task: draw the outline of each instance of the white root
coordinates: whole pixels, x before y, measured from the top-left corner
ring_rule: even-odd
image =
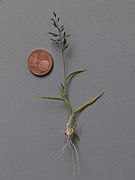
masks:
[[[68,139],[67,141],[61,149],[60,148],[59,155],[54,159],[56,160],[60,158],[63,154],[65,149],[66,149],[66,148],[68,145],[71,152],[72,159],[73,171],[73,176],[76,176],[76,172],[77,170],[78,174],[80,174],[80,170],[79,157],[78,152],[75,145],[74,144],[70,138],[70,140]],[[76,165],[77,162],[77,167]]]
[[[68,141],[59,151],[59,155],[55,158],[55,160],[59,159],[63,154],[65,149],[68,145]]]
[[[75,176],[75,165],[74,152],[71,146],[70,140],[68,143],[71,153],[72,157],[73,170],[73,176]]]
[[[77,164],[78,174],[80,174],[80,169],[79,158],[78,153],[76,147],[72,141],[70,141],[71,144],[74,149],[75,154],[76,156]]]

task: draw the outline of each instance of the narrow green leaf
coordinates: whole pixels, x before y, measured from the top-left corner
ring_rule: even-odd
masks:
[[[74,113],[77,114],[75,113],[79,113],[89,106],[96,102],[104,93],[103,91],[102,93],[101,93],[97,96],[91,100],[87,102],[87,103],[76,109]]]
[[[76,76],[76,75],[86,71],[87,70],[77,70],[79,71],[75,71],[71,73],[67,76],[66,80],[68,80],[73,77]]]
[[[40,98],[50,100],[59,100],[64,101],[64,99],[56,97],[52,97],[42,96],[38,98]]]

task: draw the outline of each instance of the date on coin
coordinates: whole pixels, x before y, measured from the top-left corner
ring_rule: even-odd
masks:
[[[35,75],[40,76],[46,75],[52,70],[53,66],[53,59],[51,55],[48,51],[39,49],[34,51],[29,55],[28,60],[28,67],[31,72]]]

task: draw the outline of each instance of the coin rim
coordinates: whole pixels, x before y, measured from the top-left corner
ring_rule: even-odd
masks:
[[[29,54],[28,59],[28,68],[32,74],[36,75],[37,76],[44,76],[48,74],[49,74],[49,71],[50,73],[54,65],[53,57],[52,56],[48,50],[38,49],[37,49],[33,51]],[[50,66],[47,71],[42,74],[40,74],[33,72],[30,66],[30,63],[29,63],[31,55],[36,52],[38,52],[41,51],[47,53],[51,58],[51,60],[49,62]]]

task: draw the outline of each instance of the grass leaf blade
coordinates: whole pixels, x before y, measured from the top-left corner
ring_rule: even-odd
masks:
[[[71,73],[67,76],[66,80],[68,80],[72,78],[78,74],[79,74],[86,71],[87,70],[77,70],[79,71],[75,71]]]
[[[97,96],[91,100],[87,102],[87,103],[76,109],[74,113],[77,114],[75,113],[79,113],[83,111],[84,109],[93,104],[105,93],[103,92],[101,93]]]
[[[64,101],[64,99],[57,97],[50,97],[46,96],[42,96],[38,98],[40,98],[50,100],[57,100]]]

